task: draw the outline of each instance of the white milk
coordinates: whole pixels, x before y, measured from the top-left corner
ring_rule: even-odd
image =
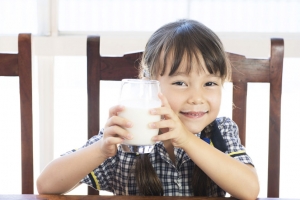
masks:
[[[120,103],[125,106],[125,110],[117,114],[120,116],[129,120],[134,124],[131,128],[127,128],[128,131],[133,135],[133,139],[129,140],[124,140],[123,144],[141,146],[148,145],[152,145],[155,143],[150,139],[154,136],[158,134],[158,129],[155,129],[149,128],[149,123],[154,122],[160,121],[160,115],[152,115],[148,112],[151,108],[160,107],[161,105],[160,101],[155,101],[151,102],[152,107],[148,105],[146,106],[141,106],[140,101],[139,103],[135,103],[131,102],[129,106],[127,102]]]

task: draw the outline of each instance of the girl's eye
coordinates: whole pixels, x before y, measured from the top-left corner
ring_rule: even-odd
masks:
[[[211,86],[218,85],[216,83],[212,82],[208,82],[204,84],[206,85],[204,86]]]
[[[173,85],[183,86],[187,86],[188,85],[181,81],[177,81],[179,82],[174,82]]]

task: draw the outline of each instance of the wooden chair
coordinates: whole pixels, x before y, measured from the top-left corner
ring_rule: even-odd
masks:
[[[22,171],[21,169],[22,177],[22,194],[34,194],[33,169],[33,140],[32,136],[33,132],[32,109],[32,74],[31,70],[32,66],[31,41],[31,34],[18,34],[18,53],[14,54],[6,53],[0,53],[0,76],[19,76],[20,100],[21,129],[21,147]]]
[[[279,184],[280,162],[280,134],[281,102],[283,55],[283,39],[275,39],[271,38],[271,56],[267,59],[249,59],[244,56],[231,53],[227,53],[233,67],[232,78],[232,82],[234,86],[233,95],[233,102],[237,108],[233,110],[233,120],[238,124],[240,132],[239,132],[242,144],[245,145],[246,131],[246,112],[247,82],[263,82],[270,83],[270,102],[269,131],[269,158],[268,163],[271,163],[268,168],[268,197],[279,197]],[[88,106],[88,138],[98,134],[99,128],[99,100],[100,96],[99,89],[99,80],[120,80],[124,78],[138,78],[138,66],[142,52],[127,54],[122,57],[105,57],[100,55],[100,36],[89,36],[87,40],[87,72]],[[89,187],[88,194],[98,194],[98,192]]]
[[[281,122],[281,105],[282,83],[283,60],[284,52],[284,43],[283,39],[279,39],[271,38],[271,53],[269,59],[250,59],[240,55],[229,53],[227,53],[233,67],[232,78],[232,82],[234,87],[233,94],[233,102],[237,108],[233,110],[233,119],[237,124],[239,128],[239,134],[242,144],[246,146],[246,121],[247,87],[247,82],[270,83],[270,91],[269,124],[268,172],[268,188],[267,197],[279,197],[280,171],[280,144]]]

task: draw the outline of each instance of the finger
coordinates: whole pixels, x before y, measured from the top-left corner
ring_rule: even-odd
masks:
[[[106,139],[108,138],[115,137],[113,138],[129,139],[129,140],[132,139],[132,135],[125,129],[122,128],[118,126],[111,126],[107,128],[104,131],[104,136]]]
[[[173,130],[174,129],[176,125],[174,121],[172,120],[162,120],[162,121],[150,123],[149,126],[150,128],[154,129],[169,128],[171,130]]]
[[[162,118],[169,119],[175,117],[175,113],[173,111],[170,107],[160,107],[158,108],[154,108],[150,110],[150,114],[156,115],[160,115],[164,117]]]
[[[172,132],[167,132],[159,135],[157,135],[152,138],[152,140],[156,142],[161,141],[165,141],[173,138],[171,136]]]
[[[108,138],[107,138],[104,140],[105,144],[109,145],[113,145],[123,143],[124,139],[119,137],[110,137]]]
[[[117,116],[118,112],[120,112],[124,110],[124,106],[122,105],[118,105],[111,107],[109,110],[109,118],[111,118],[113,116]]]
[[[116,125],[119,126],[126,128],[131,128],[133,126],[132,122],[124,118],[117,116],[113,116],[108,119],[106,125],[105,123],[105,128]]]
[[[161,93],[159,93],[158,96],[160,98],[162,105],[161,109],[162,108],[169,108],[164,110],[163,109],[160,111],[163,111],[159,114],[163,116],[164,114],[164,118],[172,118],[174,115],[174,113],[166,97]]]
[[[158,95],[159,99],[161,100],[162,106],[169,107],[170,107],[170,106],[166,97],[160,92]]]

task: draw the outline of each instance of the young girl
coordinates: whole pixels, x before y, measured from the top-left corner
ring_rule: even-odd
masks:
[[[134,126],[131,122],[117,115],[126,108],[119,105],[111,108],[109,112],[109,118],[104,128],[98,135],[93,137],[80,149],[71,151],[53,161],[46,167],[37,180],[37,186],[39,193],[46,194],[55,193],[59,194],[67,192],[79,184],[85,183],[96,189],[108,190],[117,195],[146,195],[189,196],[195,195],[208,196],[224,196],[227,192],[238,199],[255,199],[259,191],[258,178],[250,157],[246,154],[245,149],[240,142],[237,125],[229,118],[217,118],[220,107],[223,82],[230,78],[231,69],[221,42],[215,33],[201,23],[191,20],[182,20],[167,24],[160,28],[150,37],[144,52],[141,65],[141,78],[157,79],[160,83],[162,107],[156,108],[149,111],[152,115],[161,115],[162,121],[150,123],[149,128],[160,128],[160,133],[152,139],[157,142],[152,153],[144,155],[137,155],[123,152],[118,145],[125,139],[132,139],[132,137],[124,128]]]

